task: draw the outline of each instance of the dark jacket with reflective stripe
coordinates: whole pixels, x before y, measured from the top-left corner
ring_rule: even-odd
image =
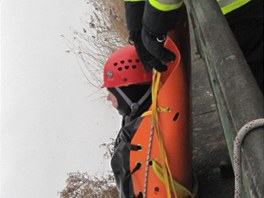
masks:
[[[149,3],[155,8],[162,11],[169,11],[174,10],[179,8],[183,2],[183,0],[148,0]],[[224,14],[226,14],[248,3],[253,0],[216,0],[219,4]],[[145,0],[143,0],[125,0],[125,2],[141,2]]]

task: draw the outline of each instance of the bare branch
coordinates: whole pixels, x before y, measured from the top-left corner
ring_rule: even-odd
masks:
[[[88,19],[82,21],[85,26],[80,31],[73,29],[73,39],[64,38],[68,45],[70,53],[71,51],[76,56],[82,72],[90,85],[97,88],[101,88],[103,75],[103,67],[106,60],[113,51],[117,49],[126,44],[127,36],[127,32],[125,24],[124,15],[123,1],[121,0],[112,1],[110,0],[101,1],[91,0],[87,0],[86,3],[94,10],[88,14]]]

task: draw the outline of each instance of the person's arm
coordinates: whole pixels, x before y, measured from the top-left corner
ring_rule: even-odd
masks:
[[[142,33],[141,35],[143,24],[142,25],[143,20],[143,16],[145,8],[145,1],[139,0],[126,0],[124,1],[125,5],[125,10],[126,16],[127,28],[129,32],[129,42],[135,46],[138,55],[143,64],[145,69],[149,71],[151,71],[153,67],[154,68],[159,71],[164,71],[168,68],[163,64],[162,64],[160,60],[155,57],[150,53],[148,51],[145,47],[142,40]]]
[[[183,0],[148,0],[145,5],[143,20],[144,27],[152,33],[158,35],[167,34],[167,32],[171,30],[175,27],[177,20],[179,9],[183,3]]]
[[[125,10],[126,18],[127,28],[129,32],[133,31],[133,32],[137,31],[141,31],[142,27],[142,21],[144,10],[145,4],[145,0],[124,0],[125,4]]]
[[[166,71],[167,67],[161,62],[169,62],[175,60],[175,55],[171,52],[164,48],[164,43],[166,39],[167,33],[175,27],[177,19],[178,13],[178,8],[180,8],[182,4],[182,0],[148,0],[144,1],[132,0],[125,0],[125,6],[127,25],[129,32],[130,36],[130,40],[134,43],[138,54],[145,67],[149,70],[153,68],[160,72]]]
[[[172,56],[170,52],[164,48],[164,43],[166,39],[167,33],[171,30],[173,30],[176,25],[179,12],[181,6],[183,2],[182,0],[150,0],[146,2],[145,7],[143,18],[142,39],[144,45],[149,52],[157,58],[162,61],[167,62],[174,60],[176,56]]]

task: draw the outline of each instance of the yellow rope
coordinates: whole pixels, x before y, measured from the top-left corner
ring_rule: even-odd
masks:
[[[174,179],[173,184],[175,187],[176,190],[177,188],[177,193],[180,197],[185,198],[189,197],[190,198],[194,198],[195,196],[195,195],[182,185],[175,180]],[[152,164],[151,168],[152,167],[155,174],[164,184],[164,179],[162,171],[162,169],[158,163],[156,159],[152,160]]]
[[[157,107],[157,112],[171,112],[171,109],[168,107]],[[145,112],[140,116],[142,117],[151,116],[152,114],[152,110],[149,110]]]
[[[175,196],[175,198],[177,198],[177,195],[176,190],[174,185],[174,181],[170,170],[167,157],[166,152],[163,141],[159,125],[158,113],[159,113],[157,102],[158,91],[160,82],[161,73],[160,73],[155,70],[153,72],[152,91],[152,117],[154,125],[154,129],[157,135],[159,145],[161,162],[162,172],[164,180],[165,187],[167,192],[168,198],[171,198],[171,192],[173,192]]]

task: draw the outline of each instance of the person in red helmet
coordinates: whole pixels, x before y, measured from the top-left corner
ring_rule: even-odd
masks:
[[[126,46],[115,51],[106,62],[104,68],[104,83],[103,87],[108,89],[108,93],[107,100],[111,101],[114,108],[116,108],[121,116],[123,116],[122,127],[116,139],[114,150],[114,153],[111,160],[111,165],[115,178],[120,198],[134,197],[133,187],[129,162],[129,154],[131,150],[138,149],[136,145],[131,145],[130,142],[138,127],[142,120],[141,114],[148,110],[151,104],[151,89],[152,73],[145,70],[142,63],[138,57],[135,48],[132,46]],[[134,172],[140,167],[135,166]]]

